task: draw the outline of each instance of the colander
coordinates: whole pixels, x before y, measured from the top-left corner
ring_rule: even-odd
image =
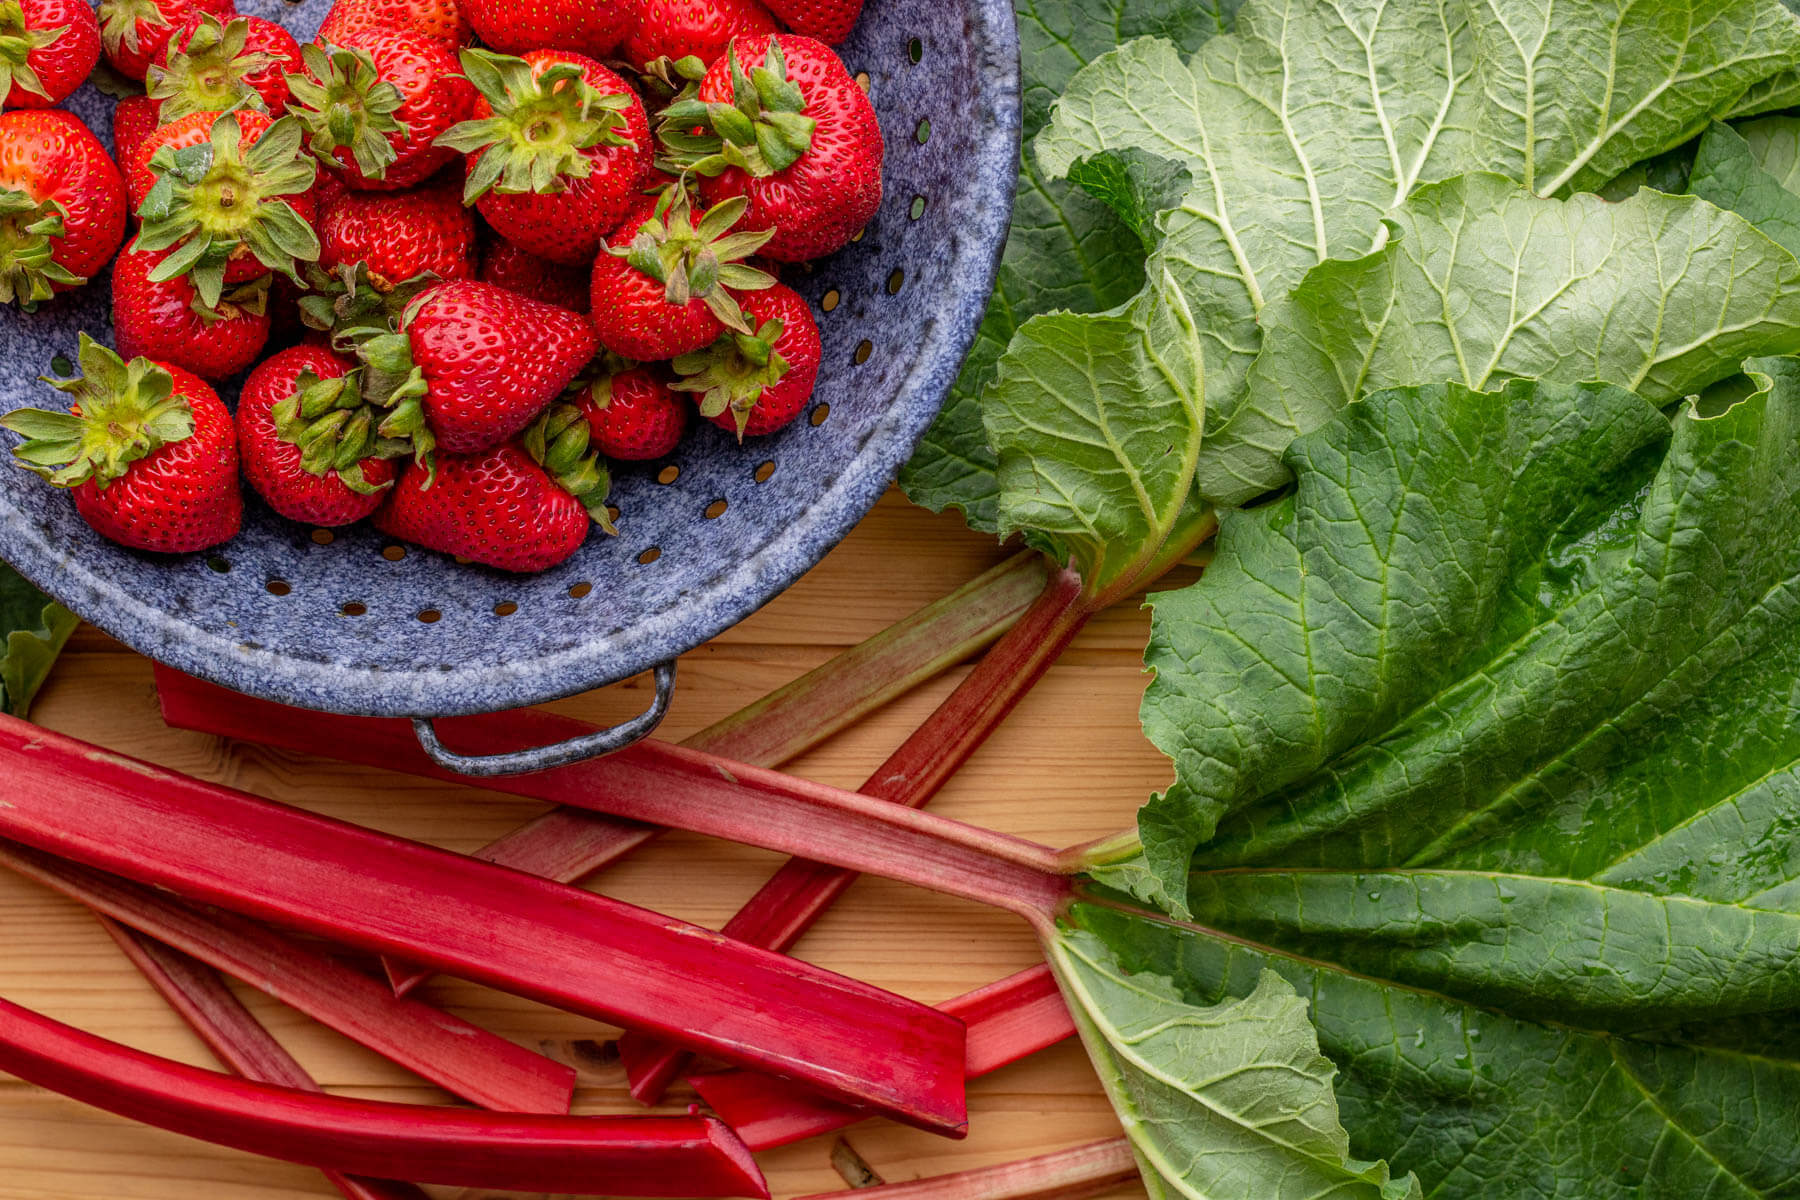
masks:
[[[676,657],[745,618],[817,562],[874,504],[938,410],[983,315],[1010,219],[1019,137],[1018,46],[1011,0],[869,0],[856,32],[838,49],[850,70],[865,79],[886,139],[883,207],[858,240],[833,257],[783,274],[816,308],[825,362],[809,411],[783,433],[742,444],[704,421],[667,460],[615,469],[618,537],[594,532],[570,562],[537,576],[512,576],[395,543],[366,526],[328,532],[281,520],[249,494],[243,532],[215,552],[184,556],[143,555],[102,540],[78,518],[71,503],[24,470],[0,469],[0,555],[64,605],[143,654],[242,693],[325,712],[414,718],[425,747],[445,765],[477,775],[540,769],[615,749],[651,731],[669,702]],[[482,759],[457,757],[436,741],[429,719],[521,707],[611,683],[655,667],[656,700],[642,717],[575,742]],[[80,330],[110,343],[109,281],[105,277],[30,314],[0,313],[3,408],[57,403],[38,376],[67,373]],[[316,31],[330,0],[240,0],[240,10],[280,21],[304,41]],[[88,86],[68,102],[109,143],[112,101]]]

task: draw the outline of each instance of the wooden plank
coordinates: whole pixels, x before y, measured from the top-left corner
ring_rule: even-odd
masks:
[[[1143,739],[1136,720],[1147,618],[1136,598],[1101,616],[935,802],[936,810],[1056,844],[1070,844],[1127,826],[1138,803],[1169,780],[1168,763]],[[535,811],[513,798],[238,745],[165,728],[156,713],[149,662],[84,626],[42,697],[35,718],[48,726],[255,793],[459,850],[475,849]],[[676,699],[664,732],[678,738],[754,699],[961,583],[1002,557],[992,542],[890,495],[815,571],[741,626],[684,658]],[[291,1200],[330,1195],[316,1172],[271,1163],[130,1125],[0,1076],[0,1200]],[[930,1002],[944,999],[1036,960],[1035,941],[1016,919],[884,881],[865,880],[801,942],[802,957]],[[10,933],[0,968],[0,995],[153,1052],[212,1066],[199,1046],[79,907],[0,872],[0,922]],[[964,1169],[1111,1136],[1118,1126],[1080,1049],[1068,1044],[978,1082],[971,1090],[972,1136],[959,1144],[873,1120],[848,1132],[852,1145],[890,1182]],[[685,835],[666,836],[595,883],[605,893],[717,927],[759,885],[778,860],[763,852]],[[578,1112],[633,1111],[619,1069],[596,1054],[610,1029],[460,981],[438,980],[428,995],[475,1021],[582,1067]],[[335,1092],[434,1103],[447,1097],[349,1042],[257,996],[245,995],[307,1069]],[[795,773],[846,787],[858,784],[954,684],[959,672],[897,702],[792,765]],[[778,1197],[841,1187],[828,1162],[829,1139],[817,1139],[762,1156]],[[641,709],[647,682],[641,679],[559,703],[562,710],[601,722]],[[488,1194],[436,1190],[448,1200],[487,1200]],[[669,1100],[676,1109],[692,1098],[679,1090]]]

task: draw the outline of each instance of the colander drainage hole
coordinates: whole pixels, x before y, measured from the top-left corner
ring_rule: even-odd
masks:
[[[925,145],[929,141],[931,134],[931,124],[929,119],[920,119],[915,131],[915,139],[919,145]]]
[[[841,292],[836,288],[831,288],[825,292],[821,299],[820,306],[823,312],[830,313],[836,309],[841,299]]]
[[[391,544],[382,549],[381,554],[384,559],[390,562],[398,562],[404,559],[406,555],[406,547],[396,544]]]
[[[213,571],[220,574],[228,573],[233,567],[229,560],[221,556],[212,556],[207,561],[208,567]]]
[[[51,372],[60,377],[68,377],[74,374],[74,365],[66,355],[58,354],[51,359]]]
[[[585,597],[591,593],[593,585],[589,582],[578,582],[570,587],[567,594],[574,599],[580,599]]]
[[[292,590],[291,585],[283,579],[270,579],[265,586],[267,591],[274,596],[281,597],[289,595]]]
[[[675,464],[670,464],[663,467],[658,473],[656,478],[659,484],[668,485],[674,483],[680,476],[680,467]]]
[[[659,547],[652,546],[640,553],[637,557],[637,562],[642,565],[648,565],[654,563],[660,558],[661,552]]]
[[[340,615],[348,617],[357,617],[365,615],[368,611],[366,605],[352,601],[342,605],[340,609]]]
[[[856,365],[861,365],[867,362],[872,352],[872,344],[868,339],[864,339],[859,342],[854,351],[853,360]]]
[[[493,611],[496,616],[504,617],[512,615],[518,611],[518,607],[517,603],[510,601],[503,601],[494,606]]]
[[[710,520],[719,518],[727,511],[728,505],[727,501],[722,498],[713,501],[705,508],[704,513],[705,518]]]
[[[858,87],[866,94],[870,93],[871,83],[871,79],[869,73],[865,71],[860,71],[855,74],[854,79]]]
[[[754,480],[758,483],[766,482],[775,473],[776,465],[772,459],[764,462],[757,467],[753,475]]]
[[[814,408],[809,417],[809,423],[814,427],[821,426],[829,416],[830,408],[829,403],[821,403]]]
[[[903,268],[895,268],[890,274],[886,282],[886,290],[889,295],[897,295],[903,287],[905,277]]]
[[[923,50],[922,39],[915,37],[908,42],[908,57],[913,64],[921,63]]]
[[[911,202],[909,213],[911,219],[916,221],[921,218],[927,206],[927,199],[921,195],[915,195]]]
[[[416,614],[419,621],[423,623],[430,624],[438,622],[442,617],[441,611],[431,608],[427,608]]]
[[[323,528],[312,530],[311,541],[320,546],[327,546],[332,544],[336,538],[332,530]]]

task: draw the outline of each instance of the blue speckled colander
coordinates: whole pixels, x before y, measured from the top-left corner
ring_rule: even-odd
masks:
[[[25,471],[0,467],[0,555],[72,610],[146,655],[241,692],[303,707],[348,714],[430,718],[520,707],[607,684],[662,664],[652,711],[606,735],[488,762],[460,761],[435,744],[427,719],[418,722],[429,749],[472,773],[533,769],[605,751],[649,732],[666,706],[676,657],[746,617],[816,563],[873,505],[940,407],[983,314],[1009,221],[1019,134],[1017,36],[1010,0],[869,0],[857,31],[839,50],[851,72],[865,72],[886,140],[883,206],[860,239],[832,258],[784,274],[819,313],[825,364],[808,414],[783,432],[742,445],[704,421],[667,461],[620,468],[614,475],[619,537],[595,533],[567,564],[537,576],[511,576],[393,543],[366,525],[329,534],[284,521],[249,495],[243,532],[213,553],[171,557],[140,554],[104,541],[78,518],[71,502]],[[110,343],[109,284],[104,277],[30,315],[0,312],[0,410],[55,402],[38,378],[59,354],[73,359],[78,330]],[[330,0],[240,0],[239,9],[281,21],[305,41],[317,29]],[[69,102],[110,145],[111,101],[89,86]]]

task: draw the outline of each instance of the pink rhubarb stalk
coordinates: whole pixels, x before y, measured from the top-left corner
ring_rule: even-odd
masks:
[[[942,1010],[964,1021],[968,1032],[965,1073],[972,1080],[1073,1036],[1076,1029],[1049,968],[1041,964],[940,1004]],[[794,1084],[754,1072],[738,1070],[691,1075],[687,1079],[712,1111],[732,1127],[752,1150],[762,1151],[840,1129],[866,1119],[867,1114],[828,1101]]]
[[[575,1071],[421,1001],[397,999],[384,985],[341,963],[262,926],[228,912],[203,912],[171,896],[16,844],[0,841],[0,864],[248,984],[452,1092],[485,1107],[506,1111],[568,1113],[575,1083]]]
[[[1093,611],[1082,605],[1081,579],[1073,570],[1054,572],[1024,617],[985,655],[975,669],[872,775],[862,789],[864,795],[910,807],[923,807],[985,741],[1063,652]],[[723,933],[730,938],[784,952],[855,883],[857,873],[801,857],[786,862],[725,926]],[[647,1104],[655,1104],[688,1064],[691,1056],[683,1049],[639,1031],[628,1031],[618,1042],[633,1096]]]
[[[766,1185],[744,1145],[719,1121],[700,1116],[606,1118],[511,1114],[354,1100],[243,1080],[142,1053],[0,1000],[0,1070],[119,1116],[250,1153],[354,1175],[395,1175],[428,1183],[517,1190],[648,1196],[768,1196]]]
[[[219,973],[199,961],[104,916],[97,918],[131,962],[226,1067],[248,1080],[315,1093],[323,1090],[237,998]],[[327,1169],[325,1179],[347,1200],[430,1200],[427,1194],[415,1184],[355,1176]]]
[[[1025,1160],[962,1172],[845,1192],[820,1193],[801,1200],[903,1200],[1080,1200],[1138,1180],[1138,1169],[1129,1141],[1121,1137],[1074,1147]]]
[[[867,1106],[919,1127],[958,1135],[966,1127],[963,1027],[954,1018],[892,994],[655,913],[449,852],[339,822],[140,762],[0,715],[0,836],[207,903],[381,954],[396,955],[600,1020],[655,1031],[728,1061],[800,1080],[844,1103]]]

